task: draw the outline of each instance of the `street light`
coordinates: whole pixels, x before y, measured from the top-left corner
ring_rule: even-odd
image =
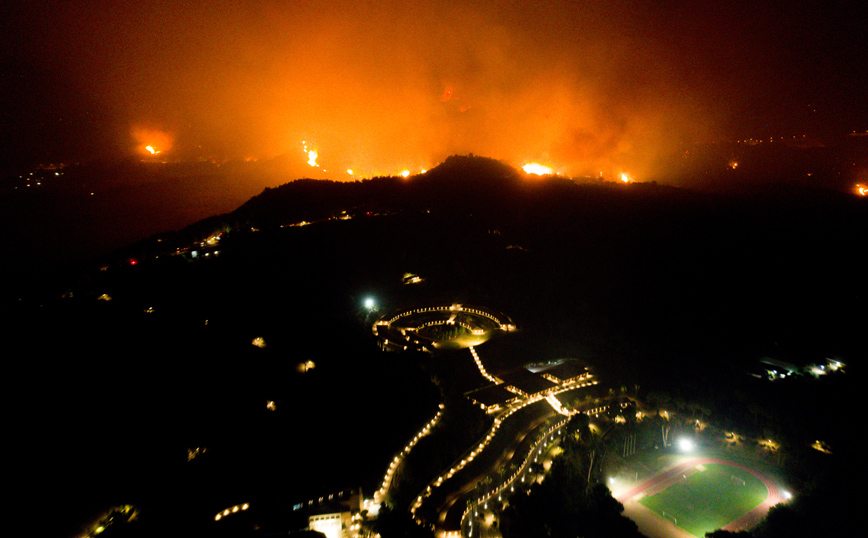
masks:
[[[694,445],[693,441],[687,438],[681,438],[678,442],[679,449],[683,452],[692,452],[694,449]]]

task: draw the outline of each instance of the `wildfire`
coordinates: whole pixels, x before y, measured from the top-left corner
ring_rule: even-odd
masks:
[[[544,175],[549,175],[553,173],[552,168],[543,165],[538,163],[527,163],[522,168],[527,174]]]
[[[140,126],[135,126],[131,129],[130,133],[137,143],[136,150],[139,154],[147,156],[153,156],[164,153],[172,148],[174,141],[174,135],[170,132],[155,128]]]
[[[318,167],[319,165],[316,161],[318,157],[318,152],[314,149],[309,149],[306,143],[306,141],[302,141],[303,149],[306,154],[307,154],[308,158],[307,164],[308,164],[312,167]]]
[[[739,163],[737,161],[733,160],[731,160],[728,164],[729,168],[734,170],[738,167]]]
[[[627,183],[631,182],[633,180],[632,179],[628,174],[624,172],[625,173],[621,173],[620,178],[621,181]]]
[[[864,196],[868,196],[868,187],[862,184],[858,184],[855,186],[855,190],[859,195]]]
[[[410,171],[406,169],[402,171],[400,175],[405,178],[409,177],[410,173]]]

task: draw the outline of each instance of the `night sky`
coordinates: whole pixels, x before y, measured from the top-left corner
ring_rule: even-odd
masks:
[[[800,135],[831,137],[868,130],[868,60],[864,10],[857,2],[739,1],[594,2],[586,1],[443,2],[361,1],[352,2],[204,1],[81,1],[31,0],[2,7],[2,168],[6,172],[46,162],[86,162],[99,159],[156,158],[170,161],[264,159],[288,155],[287,173],[306,172],[305,144],[318,152],[318,163],[324,174],[338,179],[396,173],[430,168],[451,154],[472,152],[518,164],[536,160],[567,174],[615,173],[623,169],[640,178],[653,176],[686,143]],[[161,153],[152,156],[144,148],[149,145]]]

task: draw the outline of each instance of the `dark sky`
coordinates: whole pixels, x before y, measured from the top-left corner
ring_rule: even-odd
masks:
[[[161,151],[157,158],[173,160],[267,159],[284,153],[305,167],[304,144],[318,152],[318,163],[332,174],[372,176],[430,167],[450,154],[473,152],[517,164],[536,160],[568,174],[629,171],[638,177],[651,173],[684,142],[803,134],[827,136],[868,129],[868,60],[864,10],[857,2],[739,1],[565,1],[462,2],[338,1],[138,0],[16,0],[2,8],[2,156],[4,168],[20,164],[146,155],[145,145]]]

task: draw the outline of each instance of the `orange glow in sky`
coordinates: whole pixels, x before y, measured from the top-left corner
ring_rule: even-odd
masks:
[[[523,10],[485,5],[455,6],[450,3],[407,4],[396,10],[392,4],[341,4],[341,9],[324,14],[311,3],[286,8],[269,2],[254,24],[241,23],[235,10],[193,8],[179,2],[172,20],[151,20],[118,33],[117,56],[99,66],[100,98],[106,108],[125,116],[135,127],[136,152],[144,157],[223,162],[251,158],[263,163],[282,156],[280,175],[348,180],[429,169],[450,155],[475,153],[521,168],[536,156],[546,156],[529,174],[589,175],[626,168],[645,177],[679,148],[686,135],[708,135],[713,119],[694,114],[694,94],[670,89],[680,78],[643,76],[641,92],[623,89],[634,87],[634,74],[652,72],[670,56],[651,49],[639,57],[628,41],[616,39],[624,14],[611,20],[575,18],[563,37],[559,26],[544,40],[506,15]],[[140,51],[162,27],[178,49],[154,61]],[[82,16],[81,42],[99,34],[96,19]],[[391,29],[397,26],[419,28],[402,37],[398,47]],[[307,141],[302,160],[286,141]],[[584,34],[581,43],[568,38]],[[524,66],[533,66],[531,77]]]
[[[693,2],[687,11],[679,3],[517,0],[510,2],[385,1],[337,0],[324,9],[321,3],[262,0],[257,2],[160,0],[160,9],[142,10],[140,1],[76,2],[74,8],[52,9],[56,0],[11,3],[15,63],[26,77],[12,76],[15,93],[27,97],[40,72],[53,81],[12,117],[33,130],[30,137],[14,137],[18,145],[60,145],[66,140],[44,141],[37,125],[53,116],[57,132],[75,143],[68,152],[98,158],[118,155],[183,162],[274,161],[267,170],[284,180],[306,176],[347,180],[430,168],[450,156],[473,154],[500,160],[516,168],[538,159],[562,175],[617,178],[622,169],[645,181],[680,172],[685,146],[741,138],[768,124],[769,118],[787,118],[780,128],[799,133],[804,97],[827,91],[828,111],[820,108],[809,124],[831,129],[840,120],[861,128],[862,117],[848,119],[850,102],[863,114],[865,88],[819,75],[846,67],[848,81],[855,61],[862,61],[861,28],[839,24],[835,10],[775,9],[750,10],[751,24],[745,25],[744,6],[731,8],[716,2]],[[806,63],[802,50],[834,56],[835,61]],[[77,117],[58,122],[62,111],[75,109]],[[803,65],[815,65],[817,72],[805,78]],[[310,141],[302,160],[296,143]],[[310,151],[318,151],[317,166],[309,165]],[[816,32],[793,33],[793,28],[816,28]],[[783,101],[780,87],[793,88]],[[828,26],[814,26],[821,15]]]

